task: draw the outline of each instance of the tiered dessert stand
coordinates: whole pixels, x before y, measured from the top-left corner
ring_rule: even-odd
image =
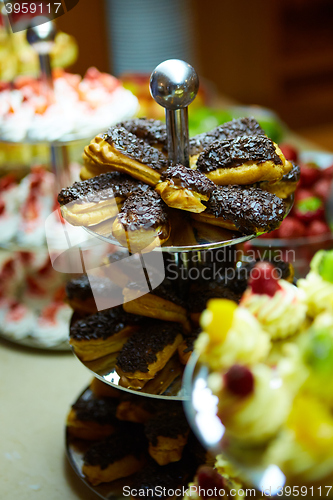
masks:
[[[192,66],[182,61],[176,60],[168,60],[156,67],[151,76],[150,85],[151,93],[156,102],[165,108],[168,145],[168,152],[169,162],[174,164],[179,163],[189,167],[188,106],[195,98],[198,88],[198,77]],[[204,265],[209,251],[219,249],[225,249],[232,254],[232,249],[257,235],[244,235],[238,233],[201,224],[196,226],[191,233],[191,238],[187,239],[184,228],[180,228],[177,233],[171,235],[171,244],[167,243],[154,250],[162,253],[177,267],[179,277],[175,284],[186,300],[187,287],[192,268]],[[137,390],[125,388],[120,385],[120,378],[115,369],[116,355],[111,355],[97,360],[83,363],[97,378],[112,387],[144,397],[184,401],[189,399],[189,395],[182,387],[182,375],[183,371],[177,359],[172,358],[163,370],[156,376],[155,380],[149,381],[142,390]],[[116,486],[111,483],[92,487],[86,480],[81,471],[82,463],[82,455],[72,444],[67,434],[66,446],[70,462],[82,480],[102,498],[107,499],[120,496]],[[90,233],[105,241],[119,246],[118,242],[111,236],[109,231],[86,229]],[[84,397],[89,397],[89,391],[85,390]],[[236,260],[232,259],[230,264],[234,265]]]

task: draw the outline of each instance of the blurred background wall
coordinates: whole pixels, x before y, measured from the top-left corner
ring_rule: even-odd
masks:
[[[159,62],[168,57],[183,58],[194,64],[200,76],[208,81],[220,96],[226,95],[237,102],[247,104],[257,104],[274,109],[291,128],[313,127],[333,122],[333,0],[205,0],[170,0],[166,1],[150,0],[80,0],[79,4],[70,12],[59,19],[58,24],[60,28],[76,37],[80,48],[79,58],[73,69],[81,74],[91,65],[118,75],[124,71],[144,71],[149,73]]]

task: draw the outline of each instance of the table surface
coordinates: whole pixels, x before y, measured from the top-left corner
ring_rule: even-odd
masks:
[[[91,380],[91,374],[75,358],[71,352],[59,352],[31,349],[13,344],[4,340],[0,340],[0,420],[1,424],[0,431],[0,496],[1,500],[95,500],[99,498],[80,480],[72,469],[65,454],[65,441],[64,436],[66,416],[71,405]]]

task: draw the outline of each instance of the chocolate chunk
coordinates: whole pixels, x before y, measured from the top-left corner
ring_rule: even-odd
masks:
[[[124,203],[118,216],[118,219],[125,229],[129,231],[133,231],[140,228],[148,229],[163,225],[168,223],[168,217],[165,204],[158,194],[154,191],[147,191],[146,193],[142,193],[130,195]]]
[[[286,208],[284,201],[273,194],[256,187],[246,186],[233,185],[229,186],[220,186],[212,193],[207,205],[207,210],[203,213],[208,213],[232,222],[238,230],[245,234],[252,234],[258,231],[270,232],[279,226],[285,216]]]
[[[94,421],[102,425],[110,424],[114,424],[117,422],[116,415],[116,411],[118,403],[118,400],[113,398],[99,398],[97,399],[93,398],[86,400],[81,398],[71,407],[75,410],[77,419],[84,421]]]
[[[161,152],[133,134],[129,132],[123,127],[114,126],[110,128],[104,136],[104,140],[106,141],[122,154],[130,158],[148,166],[157,171],[161,171],[167,167],[167,158]]]
[[[166,125],[162,121],[158,120],[143,117],[139,118],[136,118],[119,123],[116,127],[122,127],[139,138],[151,145],[161,145],[166,148],[167,144],[167,138]]]
[[[265,135],[265,133],[256,120],[252,117],[244,117],[227,122],[219,126],[208,132],[200,134],[191,138],[190,139],[190,155],[197,155],[208,147],[213,142],[217,140],[221,141],[229,139],[234,139],[240,136],[247,135]]]
[[[61,190],[58,196],[58,201],[61,206],[65,205],[70,202],[77,201],[83,203],[94,202],[96,203],[110,198],[114,196],[126,197],[131,194],[140,191],[146,191],[151,189],[149,186],[126,175],[116,172],[108,172],[86,180],[81,182],[76,182],[70,187]]]
[[[217,169],[230,168],[239,166],[247,162],[260,163],[271,161],[276,164],[282,165],[282,160],[277,154],[273,141],[265,136],[259,135],[257,136],[242,136],[235,139],[230,139],[222,141],[215,141],[199,155],[197,162],[197,168],[201,171],[208,173]]]
[[[168,345],[173,344],[177,335],[182,333],[182,327],[178,323],[158,321],[146,321],[144,328],[132,335],[123,347],[118,356],[117,360],[117,364],[123,372],[134,373],[135,371],[148,372],[149,365],[157,361],[157,354],[163,350]]]
[[[73,324],[70,329],[70,337],[74,339],[83,340],[101,339],[106,339],[119,332],[126,326],[139,323],[143,318],[134,314],[127,313],[123,310],[122,306],[118,306],[98,312],[85,318],[80,319]]]
[[[178,436],[183,436],[187,434],[189,430],[189,425],[187,421],[183,410],[181,406],[170,404],[170,408],[157,414],[148,421],[145,426],[145,434],[150,443],[154,446],[157,446],[158,438],[160,436],[177,439]]]
[[[84,456],[84,465],[99,466],[102,470],[107,468],[111,464],[129,455],[133,455],[140,459],[146,446],[146,440],[142,431],[142,425],[131,423],[126,423],[126,427],[124,427],[123,432],[116,433],[102,441],[94,443],[86,452]]]
[[[180,164],[176,164],[178,165],[168,167],[168,168],[162,176],[162,180],[166,180],[175,185],[180,187],[187,188],[196,192],[200,194],[208,196],[215,189],[216,185],[203,174],[197,170],[193,170],[184,166]]]

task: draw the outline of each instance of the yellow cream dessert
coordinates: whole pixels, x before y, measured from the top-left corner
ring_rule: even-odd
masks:
[[[207,308],[201,317],[201,325],[203,331],[195,343],[195,350],[200,353],[200,357],[203,362],[208,364],[212,370],[231,367],[234,363],[241,363],[248,364],[255,363],[265,358],[270,350],[271,344],[269,336],[261,327],[259,323],[253,315],[246,309],[242,307],[237,307],[236,303],[227,299],[212,299],[208,301]]]
[[[308,308],[308,315],[313,318],[322,312],[327,310],[333,312],[333,250],[328,251],[320,250],[312,259],[310,266],[311,270],[305,279],[300,279],[298,282],[298,287],[304,291]]]

